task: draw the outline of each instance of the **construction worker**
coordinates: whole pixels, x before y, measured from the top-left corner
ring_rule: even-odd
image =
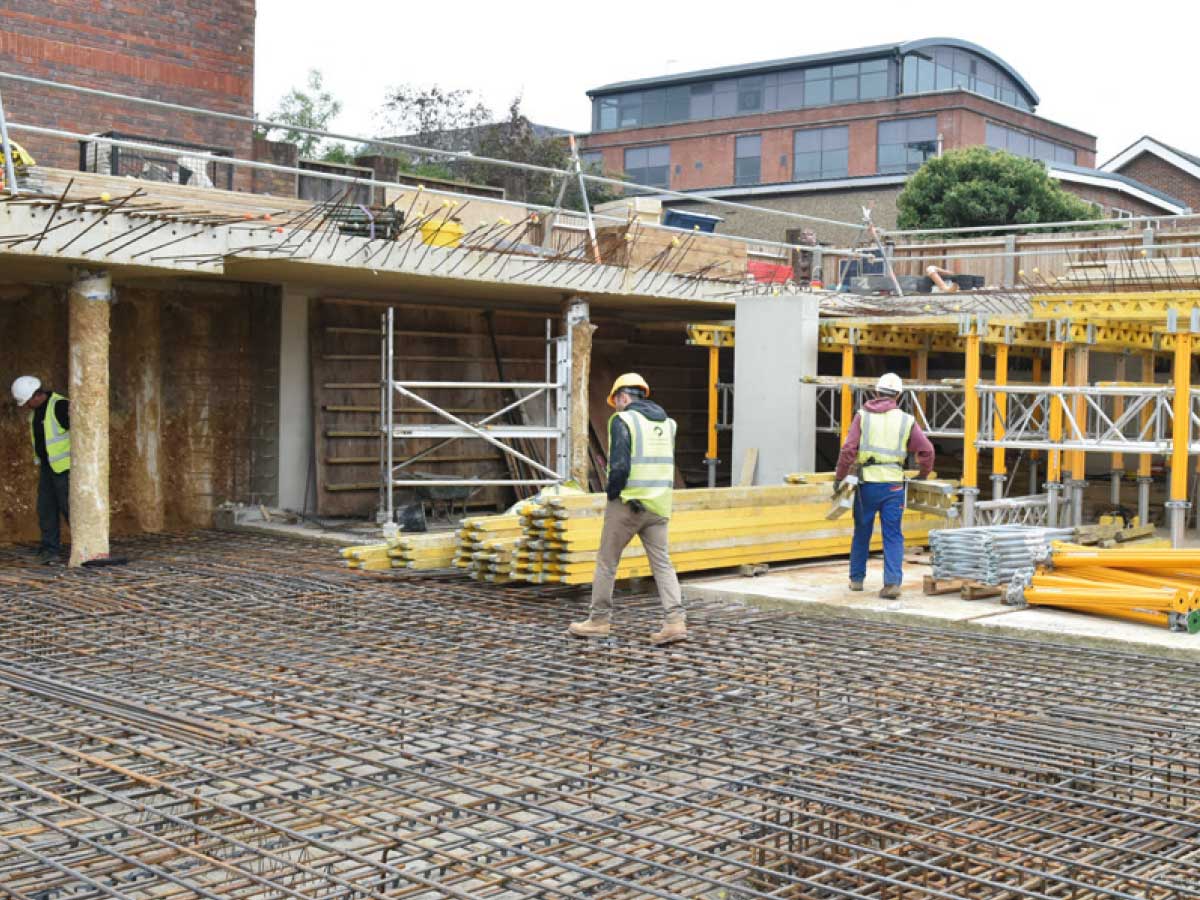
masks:
[[[57,561],[62,553],[59,516],[69,521],[69,476],[71,465],[71,449],[69,403],[61,394],[43,388],[39,378],[26,375],[15,379],[11,388],[14,400],[19,407],[31,410],[30,424],[35,463],[40,468],[37,507],[41,537],[39,561],[47,565]]]
[[[862,592],[875,518],[878,514],[881,523],[884,559],[884,584],[879,596],[889,599],[899,597],[902,583],[902,563],[904,551],[902,520],[905,502],[904,465],[909,454],[915,456],[921,480],[929,476],[934,464],[934,448],[910,414],[898,408],[898,402],[903,389],[902,379],[894,373],[885,373],[877,382],[874,399],[867,402],[854,418],[840,452],[835,474],[835,488],[853,472],[858,479],[854,508],[855,526],[850,557],[850,590]]]
[[[671,513],[675,471],[674,454],[676,424],[659,405],[649,401],[650,387],[639,374],[629,373],[617,377],[608,396],[608,405],[616,410],[608,422],[609,444],[606,503],[600,547],[597,557],[588,620],[570,624],[569,634],[583,638],[602,638],[610,635],[614,583],[622,552],[636,535],[640,538],[662,601],[665,623],[650,639],[656,646],[685,640],[687,635],[680,586],[668,554],[668,523]]]

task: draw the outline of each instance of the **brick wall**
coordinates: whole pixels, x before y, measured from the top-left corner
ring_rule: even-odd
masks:
[[[1111,214],[1114,208],[1129,212],[1136,216],[1169,215],[1159,206],[1148,203],[1128,194],[1106,188],[1063,181],[1059,183],[1065,190],[1089,202],[1100,204],[1106,216]]]
[[[1194,210],[1200,210],[1200,180],[1157,156],[1147,152],[1143,152],[1117,170],[1121,174],[1135,179],[1175,197],[1184,202]]]
[[[0,8],[0,55],[8,72],[220,111],[251,115],[253,111],[253,83],[255,16],[255,0],[211,0],[205,3],[181,3],[174,0],[134,0],[103,4],[88,0],[7,0]],[[250,126],[0,79],[6,115],[14,122],[84,133],[113,131],[229,149],[240,158],[251,158],[252,138]],[[57,138],[40,137],[14,129],[13,138],[26,147],[41,164],[77,169],[79,160],[78,142]],[[248,187],[250,175],[239,176],[238,186]]]
[[[964,91],[949,91],[841,105],[595,133],[585,137],[586,149],[602,152],[605,171],[624,171],[624,148],[668,143],[671,147],[671,188],[680,191],[732,185],[735,138],[740,134],[762,134],[762,184],[791,181],[792,133],[799,128],[847,125],[850,130],[850,176],[876,175],[877,124],[882,120],[935,114],[945,150],[985,143],[987,120],[997,122],[1074,148],[1080,166],[1095,166],[1095,137]],[[780,157],[786,155],[787,161],[781,165]]]
[[[294,198],[297,194],[297,174],[255,169],[251,175],[252,184],[250,189],[255,193]],[[256,136],[253,141],[253,160],[293,168],[298,166],[298,147],[294,144],[283,141],[272,141]]]

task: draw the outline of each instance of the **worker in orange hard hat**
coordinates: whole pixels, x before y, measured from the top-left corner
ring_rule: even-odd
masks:
[[[675,471],[674,456],[676,424],[661,407],[649,400],[650,388],[638,373],[625,373],[615,380],[606,402],[617,411],[610,417],[606,507],[596,565],[588,620],[570,624],[569,633],[579,638],[608,637],[611,630],[612,598],[616,575],[623,550],[635,536],[640,537],[663,604],[665,623],[651,638],[653,644],[666,644],[686,640],[686,625],[678,579],[669,557],[668,523],[671,513]]]

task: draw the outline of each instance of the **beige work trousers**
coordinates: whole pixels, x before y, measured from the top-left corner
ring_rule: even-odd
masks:
[[[668,623],[683,622],[685,617],[679,583],[668,553],[668,519],[646,510],[637,513],[621,500],[610,500],[606,505],[591,597],[590,620],[606,623],[611,620],[615,579],[622,552],[635,536],[640,537],[662,602],[665,619]]]

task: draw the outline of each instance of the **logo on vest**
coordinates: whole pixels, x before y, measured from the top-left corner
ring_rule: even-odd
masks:
[[[661,437],[664,432],[662,426],[654,426],[654,433],[656,437]]]

